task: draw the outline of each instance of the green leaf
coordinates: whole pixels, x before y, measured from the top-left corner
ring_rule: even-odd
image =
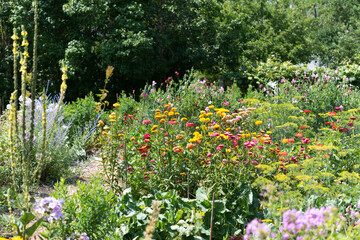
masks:
[[[25,226],[31,222],[35,217],[35,215],[30,212],[26,212],[21,216],[20,220]]]
[[[31,227],[25,230],[25,232],[27,235],[28,236],[32,236],[37,229],[41,224],[43,220],[42,221],[42,217],[41,219],[37,220]]]
[[[147,215],[143,213],[140,213],[136,216],[137,220],[145,220],[147,216]]]
[[[200,201],[207,200],[208,200],[208,199],[205,189],[202,187],[200,187],[196,192],[196,199]]]
[[[224,213],[227,211],[225,204],[225,201],[223,200],[216,200],[214,203],[214,210],[215,212],[223,214]]]
[[[176,214],[175,220],[176,224],[181,218],[184,212],[183,210],[178,210]]]

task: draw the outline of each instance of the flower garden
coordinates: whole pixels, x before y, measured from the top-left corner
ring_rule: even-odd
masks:
[[[180,80],[176,74],[161,83],[153,82],[145,87],[138,100],[132,95],[123,93],[115,103],[103,110],[104,97],[97,104],[92,95],[73,103],[60,105],[61,97],[57,102],[45,97],[35,100],[35,121],[39,122],[33,133],[33,139],[36,158],[26,166],[37,169],[40,181],[58,181],[51,197],[36,201],[31,200],[31,191],[20,190],[24,183],[24,161],[15,162],[24,153],[13,150],[24,141],[15,139],[14,108],[7,110],[1,118],[1,182],[12,187],[3,189],[3,229],[14,233],[1,239],[27,239],[38,231],[42,239],[357,239],[360,235],[360,198],[358,188],[360,181],[359,143],[360,125],[359,91],[342,72],[322,69],[307,72],[299,68],[292,79],[281,78],[276,81],[264,81],[255,88],[250,87],[245,96],[235,84],[224,88],[205,79],[197,79],[191,71]],[[95,147],[102,160],[103,173],[92,179],[91,183],[77,182],[78,190],[70,195],[65,177],[71,176],[70,167],[90,147]],[[30,106],[32,101],[28,99],[21,105],[18,116],[22,120],[22,110]],[[111,68],[108,68],[106,80],[111,78]]]

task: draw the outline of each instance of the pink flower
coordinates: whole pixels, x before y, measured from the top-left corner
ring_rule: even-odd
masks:
[[[179,74],[176,70],[175,73],[176,75],[180,75]]]
[[[221,144],[222,145],[218,145],[216,148],[217,150],[221,150],[222,146],[223,147],[225,146]]]
[[[188,123],[187,121],[186,126],[187,127],[194,127],[194,123]]]
[[[225,102],[225,100],[223,104],[226,106],[229,105],[229,102]]]
[[[145,125],[150,124],[152,124],[152,121],[150,120],[143,120],[143,124]]]
[[[220,136],[219,135],[221,134],[214,132],[216,133],[211,134],[210,137]]]
[[[144,135],[143,138],[144,139],[150,139],[151,137],[152,136],[148,133]]]

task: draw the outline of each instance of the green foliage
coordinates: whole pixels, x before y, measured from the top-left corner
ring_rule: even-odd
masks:
[[[71,122],[71,125],[69,131],[70,136],[72,136],[77,132],[82,130],[86,124],[90,124],[88,123],[95,121],[98,116],[100,114],[95,111],[96,107],[96,103],[93,95],[91,91],[85,98],[79,98],[75,101],[69,104],[65,105],[63,112],[64,114],[64,121],[67,122]]]
[[[112,209],[115,201],[115,197],[113,193],[102,186],[100,179],[96,178],[93,178],[90,185],[82,182],[77,183],[78,190],[72,193],[71,197],[68,197],[68,189],[63,180],[56,185],[57,191],[52,194],[52,197],[66,199],[65,203],[63,206],[63,213],[65,216],[62,221],[56,223],[56,228],[59,229],[57,235],[63,239],[71,236],[76,232],[80,233],[85,232],[92,239],[104,239],[110,233],[114,233],[117,226],[115,225],[111,216],[113,210]]]

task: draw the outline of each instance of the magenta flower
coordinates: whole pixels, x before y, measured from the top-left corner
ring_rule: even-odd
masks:
[[[335,107],[334,110],[342,110],[344,108],[341,104],[339,107]]]
[[[222,145],[218,145],[216,148],[217,150],[221,150],[222,146],[223,147],[225,146],[221,144]]]
[[[302,143],[305,144],[309,144],[310,143],[310,139],[308,138],[302,138]]]

